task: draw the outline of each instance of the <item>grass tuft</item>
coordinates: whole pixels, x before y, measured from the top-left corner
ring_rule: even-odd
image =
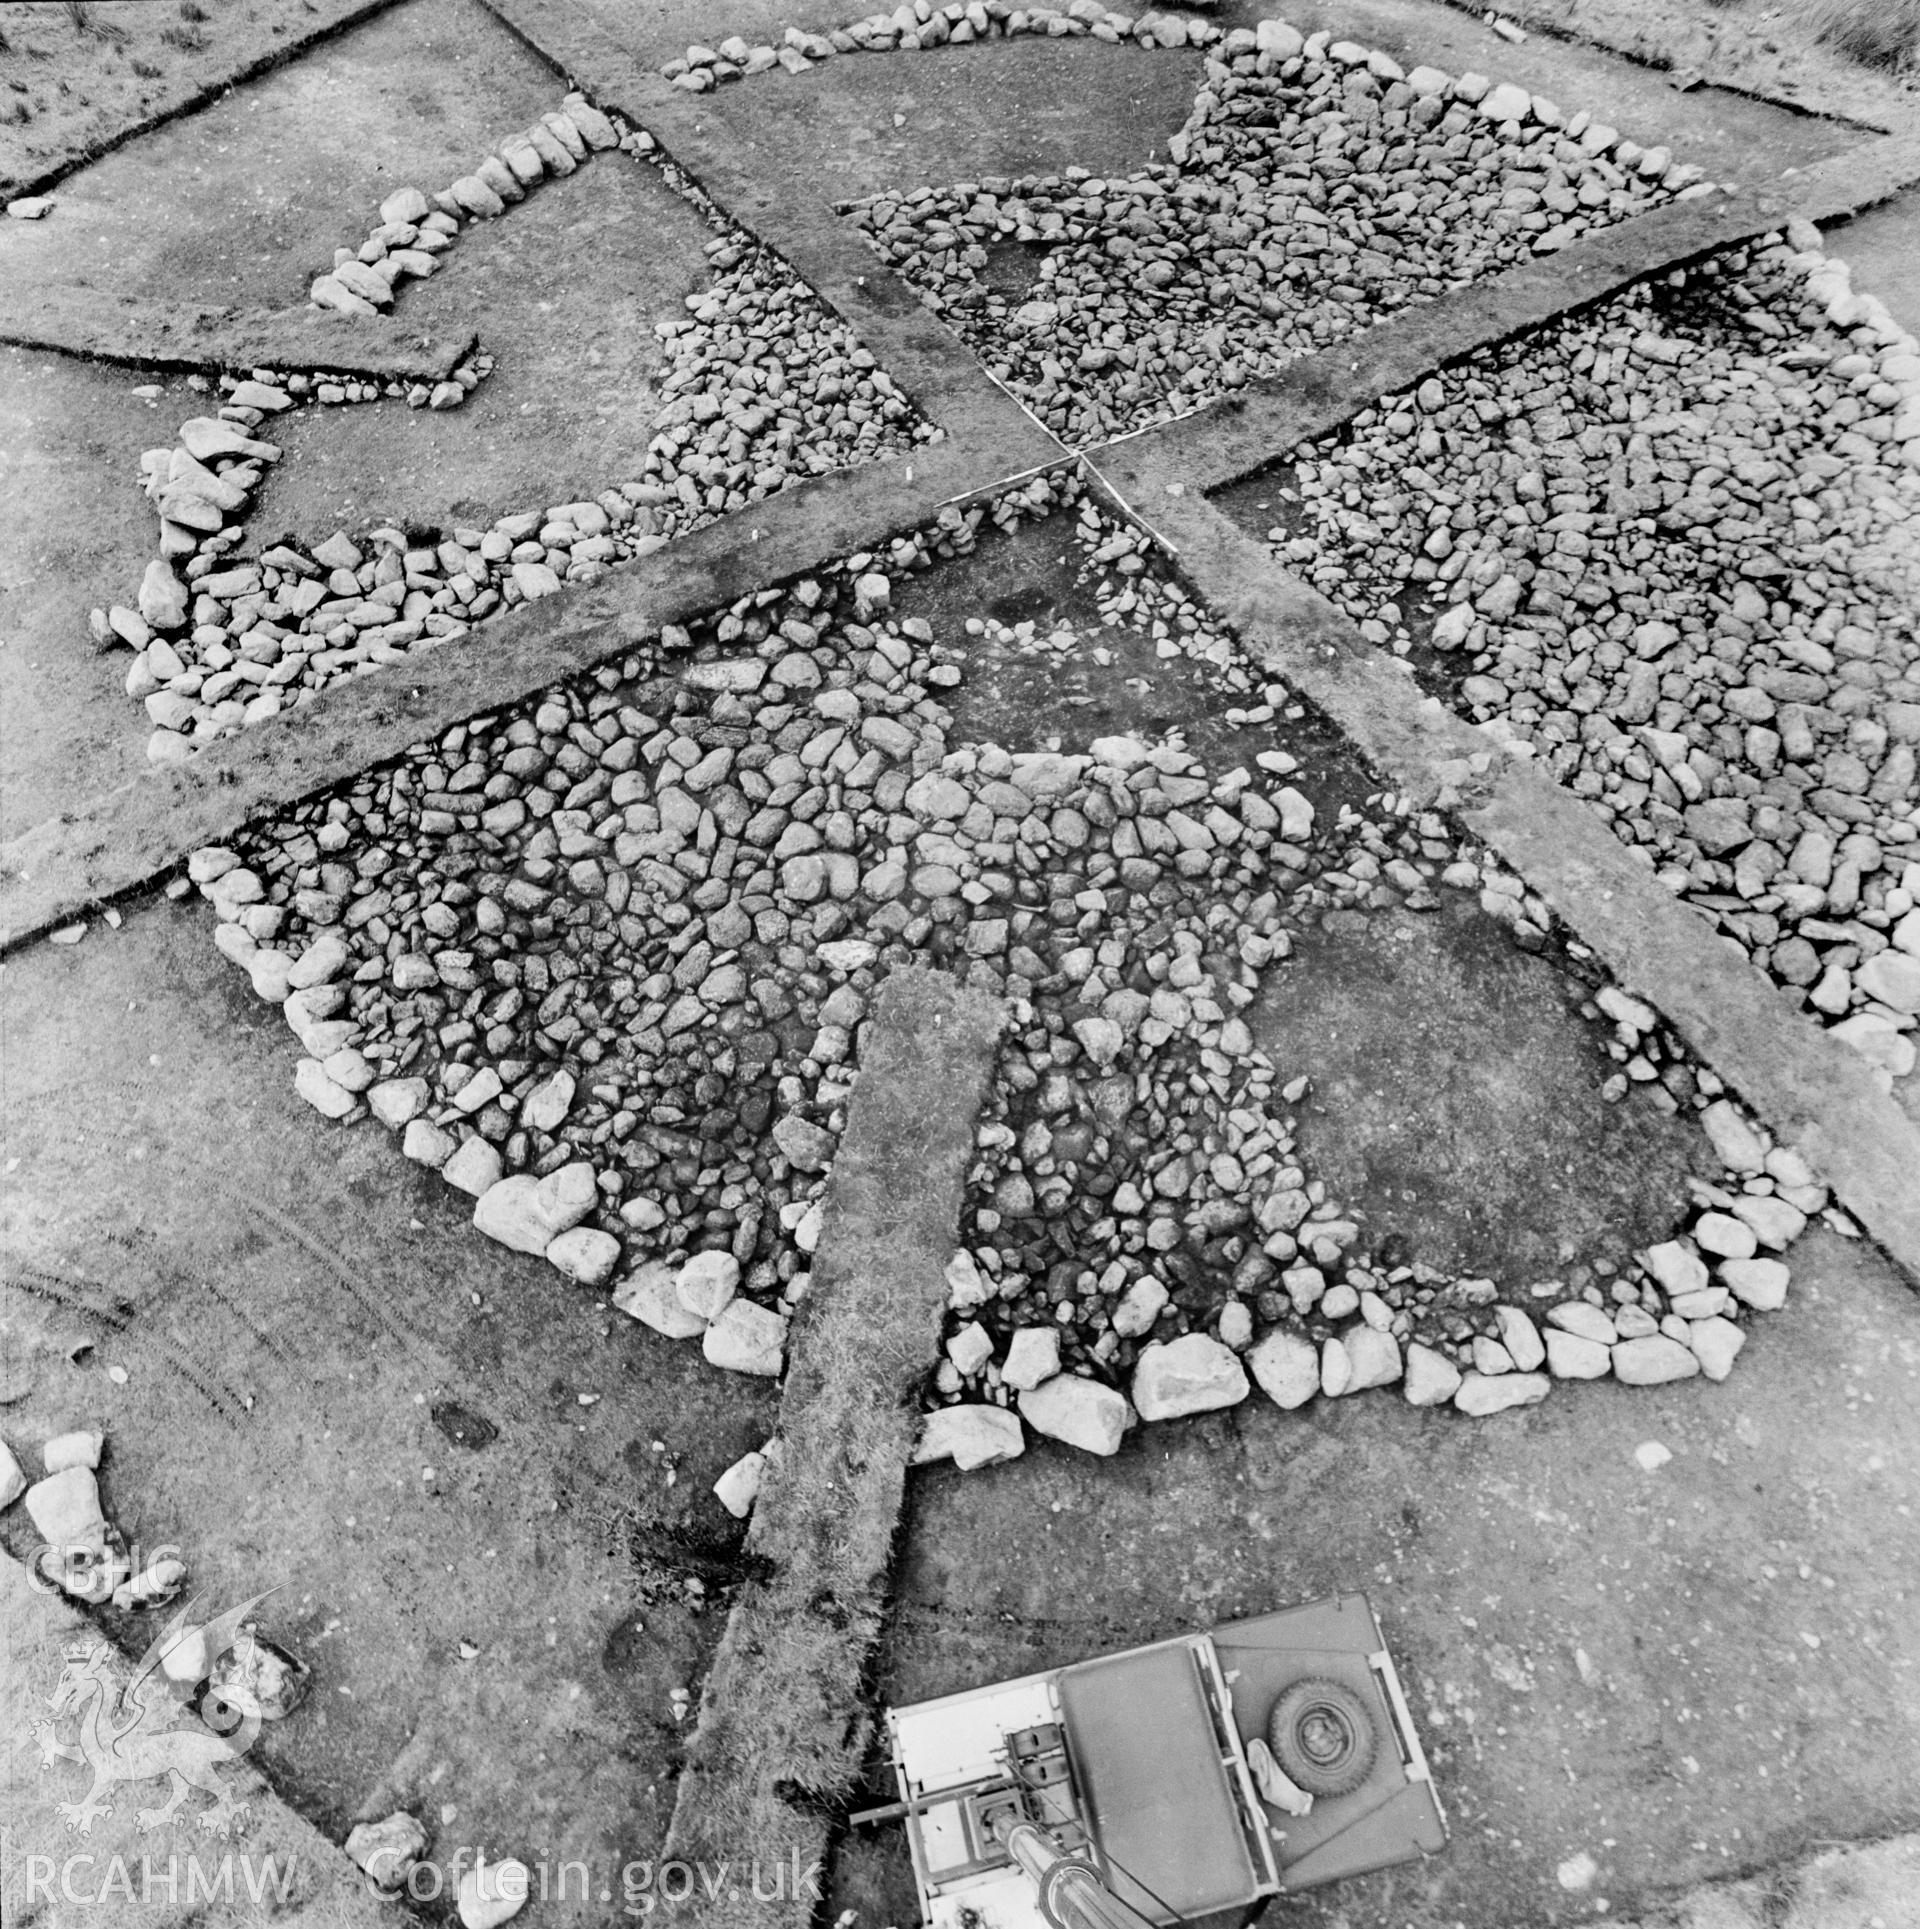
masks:
[[[118,45],[124,45],[129,37],[125,29],[115,22],[103,18],[96,14],[89,0],[65,0],[64,12],[77,35],[95,38]]]
[[[1790,0],[1784,16],[1814,39],[1863,65],[1897,71],[1920,67],[1920,0]]]

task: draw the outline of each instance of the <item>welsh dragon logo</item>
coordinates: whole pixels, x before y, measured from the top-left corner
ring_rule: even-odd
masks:
[[[95,1637],[68,1649],[65,1666],[49,1698],[53,1717],[35,1724],[43,1773],[62,1760],[89,1768],[94,1781],[82,1798],[56,1805],[69,1830],[89,1835],[94,1819],[110,1812],[118,1785],[171,1779],[172,1791],[165,1803],[136,1810],[138,1828],[148,1832],[166,1825],[196,1788],[215,1798],[197,1817],[200,1829],[223,1837],[248,1815],[249,1805],[219,1774],[220,1767],[243,1757],[258,1735],[262,1717],[258,1703],[240,1686],[210,1690],[196,1722],[160,1669],[167,1652],[186,1640],[205,1643],[200,1659],[207,1668],[236,1642],[245,1619],[268,1596],[262,1593],[200,1628],[188,1626],[194,1603],[181,1608],[155,1638],[129,1676],[109,1644]],[[69,1715],[78,1721],[74,1740],[62,1740],[58,1726]]]

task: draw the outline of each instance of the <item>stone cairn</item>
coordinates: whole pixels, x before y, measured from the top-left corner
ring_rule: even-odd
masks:
[[[1421,65],[1406,73],[1386,54],[1272,21],[1227,35],[1183,128],[1168,142],[1172,160],[1111,181],[1074,167],[1060,176],[990,180],[876,195],[848,209],[886,262],[975,347],[992,372],[1064,440],[1084,447],[1181,414],[1347,337],[1385,314],[1467,284],[1669,200],[1711,192],[1699,169],[1519,87]],[[1010,254],[1029,285],[1014,290]]]
[[[1259,685],[1229,636],[1156,564],[1148,537],[1100,512],[1070,481],[1045,479],[724,612],[512,711],[471,720],[391,766],[193,861],[188,875],[218,912],[217,942],[299,1039],[296,1089],[331,1119],[373,1118],[473,1204],[475,1226],[733,1371],[780,1373],[788,1319],[803,1301],[868,1002],[885,969],[932,960],[1009,1000],[1013,1028],[979,1139],[925,1453],[976,1465],[1019,1449],[1022,1425],[1108,1453],[1131,1424],[1230,1403],[1256,1384],[1283,1405],[1397,1384],[1411,1401],[1485,1414],[1544,1398],[1556,1379],[1724,1377],[1752,1312],[1780,1304],[1789,1273],[1779,1254],[1828,1196],[1793,1153],[1772,1145],[1645,1006],[1606,985],[1532,894],[1434,812],[1386,793],[1323,811],[1292,753],[1273,747],[1216,776],[1175,741],[1106,736],[1070,752],[953,740],[966,656],[919,619],[892,620],[893,583],[1034,514],[1068,515],[1103,627],[1147,632],[1251,728],[1305,715],[1281,685]],[[1723,1185],[1696,1184],[1686,1231],[1571,1287],[1461,1279],[1369,1259],[1362,1226],[1307,1171],[1290,1114],[1306,1087],[1264,1056],[1242,1014],[1306,925],[1335,911],[1430,910],[1457,891],[1592,982],[1594,1020],[1612,1025],[1610,1099],[1696,1109],[1728,1169]],[[973,619],[984,645],[1056,654],[1087,647],[1070,629],[1046,638]]]
[[[588,499],[507,514],[487,529],[459,527],[431,539],[388,525],[303,545],[288,539],[240,556],[254,489],[284,448],[254,433],[271,419],[297,427],[301,407],[404,398],[410,407],[453,407],[493,370],[493,357],[477,354],[437,388],[265,370],[221,378],[218,413],[185,422],[176,445],[142,457],[143,483],[160,516],[160,555],[148,566],[134,604],[93,611],[95,642],[133,651],[125,687],[149,712],[151,761],[181,763],[204,745],[309,701],[332,682],[403,662],[413,653],[468,636],[486,617],[581,583],[800,480],[940,439],[853,336],[777,258],[735,226],[641,134],[622,134],[572,95],[565,115],[546,116],[540,155],[569,157],[562,121],[586,154],[616,141],[699,207],[716,235],[706,248],[716,281],[686,300],[687,314],[657,324],[666,359],[661,409],[641,473]],[[382,216],[420,212],[419,224],[385,219],[361,250],[360,265],[391,292],[413,274],[408,228],[450,241],[455,217],[410,188],[389,197]],[[501,152],[525,165],[517,137]],[[470,220],[491,218],[458,202]]]
[[[1427,687],[1583,797],[1675,895],[1692,904],[1799,1006],[1867,1060],[1885,1090],[1914,1073],[1920,991],[1920,345],[1820,251],[1816,230],[1722,254],[1385,398],[1302,456],[1278,492],[1285,519],[1267,532],[1275,553],[1356,618],[1372,641],[1411,658]]]

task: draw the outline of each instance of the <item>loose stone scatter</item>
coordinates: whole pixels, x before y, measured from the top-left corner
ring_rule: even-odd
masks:
[[[1174,161],[1110,182],[1074,167],[1060,177],[986,180],[872,197],[849,210],[883,258],[980,353],[990,370],[1062,438],[1080,447],[1174,416],[1363,328],[1382,315],[1547,251],[1674,196],[1707,192],[1698,169],[1520,88],[1422,66],[1407,74],[1384,54],[1270,21],[1228,34],[1184,129],[1169,142]]]
[[[1170,12],[1149,11],[1135,17],[1104,7],[1099,0],[1072,0],[1062,11],[1047,6],[1015,7],[1006,0],[953,0],[938,9],[927,0],[908,0],[891,13],[877,13],[821,35],[788,26],[779,47],[730,35],[713,47],[695,43],[660,70],[677,86],[692,92],[707,92],[717,85],[780,68],[797,75],[838,54],[860,51],[911,51],[1023,35],[1055,37],[1089,36],[1114,44],[1128,39],[1145,48],[1208,47],[1227,36],[1212,23]]]
[[[1356,618],[1371,640],[1412,655],[1423,680],[1492,732],[1537,755],[1681,895],[1873,1066],[1884,1087],[1913,1072],[1920,994],[1920,347],[1870,298],[1855,296],[1811,229],[1712,259],[1386,398],[1299,461],[1287,521],[1268,532],[1277,552]]]
[[[1020,1422],[1098,1453],[1115,1451],[1129,1423],[1234,1403],[1255,1383],[1284,1405],[1404,1382],[1409,1399],[1480,1413],[1543,1397],[1554,1377],[1721,1377],[1742,1342],[1741,1308],[1781,1302],[1785,1247],[1827,1196],[1797,1158],[1768,1144],[1642,1005],[1595,981],[1594,1020],[1615,1026],[1613,1100],[1703,1111],[1731,1177],[1697,1189],[1691,1232],[1600,1274],[1608,1287],[1460,1279],[1370,1259],[1363,1228],[1303,1166],[1291,1107],[1306,1087],[1261,1053],[1241,1013],[1308,923],[1470,891],[1532,949],[1557,944],[1545,906],[1434,813],[1388,795],[1322,810],[1286,750],[1216,776],[1176,742],[1105,736],[1076,751],[952,742],[964,652],[889,614],[898,575],[970,549],[983,523],[1066,509],[1103,625],[1140,628],[1252,725],[1305,714],[1280,685],[1256,689],[1232,642],[1155,562],[1148,537],[1105,517],[1066,480],[1037,479],[1015,494],[731,610],[517,711],[479,719],[189,869],[222,918],[215,939],[301,1039],[296,1088],[329,1118],[377,1117],[414,1158],[475,1199],[474,1223],[731,1370],[778,1374],[790,1311],[804,1298],[868,1002],[886,969],[923,958],[1009,1001],[1012,1026],[978,1137],[934,1402],[969,1410],[937,1423],[921,1453],[983,1466],[1020,1450]],[[1588,956],[1563,945],[1566,968],[1598,980]]]
[[[268,420],[297,433],[302,406],[374,398],[374,385],[261,371],[222,379],[219,414],[183,424],[179,446],[142,457],[144,482],[161,515],[161,555],[145,572],[137,604],[93,612],[95,640],[135,650],[126,685],[153,720],[147,755],[157,763],[183,762],[199,747],[307,701],[339,678],[369,673],[469,633],[490,614],[583,582],[804,477],[895,455],[938,437],[842,323],[831,317],[779,257],[730,224],[680,170],[657,156],[647,160],[699,206],[716,236],[706,247],[716,280],[686,300],[687,314],[657,324],[667,364],[655,434],[638,475],[589,499],[510,514],[485,530],[378,527],[303,545],[283,541],[243,558],[244,519],[264,465],[282,458],[282,445],[253,435]],[[387,386],[384,395],[435,408],[469,393],[494,366],[491,356],[477,356],[441,388]],[[636,159],[651,153],[650,136],[629,135]]]
[[[171,1603],[184,1586],[189,1571],[180,1559],[163,1552],[137,1569],[122,1532],[106,1513],[97,1479],[106,1444],[104,1433],[92,1429],[69,1432],[44,1442],[39,1455],[44,1476],[31,1484],[12,1450],[0,1440],[0,1512],[19,1500],[43,1546],[30,1561],[36,1580],[98,1608],[109,1604],[123,1611],[145,1610]]]

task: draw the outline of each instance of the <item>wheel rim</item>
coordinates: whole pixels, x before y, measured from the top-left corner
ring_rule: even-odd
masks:
[[[1296,1730],[1301,1749],[1314,1764],[1324,1770],[1336,1769],[1353,1753],[1355,1738],[1352,1729],[1338,1710],[1325,1703],[1316,1703],[1303,1712]]]

